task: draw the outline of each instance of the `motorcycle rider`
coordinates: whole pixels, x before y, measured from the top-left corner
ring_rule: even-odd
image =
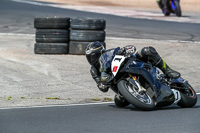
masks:
[[[158,5],[162,11],[165,15],[169,15],[170,12],[167,6],[168,2],[168,0],[156,0]]]
[[[101,42],[95,41],[97,42],[93,42],[89,43],[86,49],[86,57],[91,66],[90,72],[92,76],[92,77],[96,82],[99,89],[100,90],[103,92],[107,92],[110,86],[107,83],[111,77],[111,75],[102,70],[99,69],[103,68],[100,66],[102,65],[99,61],[99,59],[101,56],[103,54],[109,51],[111,51],[105,49]],[[171,69],[160,56],[155,49],[156,48],[150,47],[145,47],[143,48],[135,54],[137,59],[142,60],[142,61],[151,63],[152,65],[158,67],[167,77],[172,78],[176,78],[180,77],[180,73]],[[124,55],[127,57],[131,57],[134,53],[136,51],[136,47],[131,45],[127,45],[127,46],[120,48],[118,47],[117,55]]]

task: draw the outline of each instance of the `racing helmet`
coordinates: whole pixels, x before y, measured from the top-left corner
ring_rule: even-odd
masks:
[[[98,64],[99,56],[100,58],[101,54],[105,51],[105,49],[102,43],[98,41],[94,41],[96,42],[92,42],[88,44],[86,50],[85,49],[86,57],[87,59],[90,64],[90,65],[94,65]]]

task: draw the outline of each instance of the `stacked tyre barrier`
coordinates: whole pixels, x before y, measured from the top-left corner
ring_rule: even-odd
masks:
[[[105,47],[105,28],[106,24],[105,20],[101,19],[97,19],[81,18],[72,18],[70,22],[70,37],[69,50],[69,54],[85,54],[85,50],[87,46],[90,42],[99,41],[103,43]]]
[[[34,48],[34,53],[37,54],[66,54],[68,53],[69,39],[69,34],[70,18],[35,18],[34,22],[34,26],[36,29],[36,42]]]
[[[99,41],[106,45],[104,41],[105,41],[105,28],[106,24],[105,20],[101,19],[77,18],[72,18],[70,21],[70,18],[35,18],[34,22],[34,26],[36,29],[36,41],[34,49],[35,54],[70,54],[81,55],[85,54],[85,50],[87,46],[90,42]]]

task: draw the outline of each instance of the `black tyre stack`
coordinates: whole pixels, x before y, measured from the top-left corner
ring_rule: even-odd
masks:
[[[34,53],[37,54],[68,54],[69,52],[69,32],[70,22],[70,18],[35,18],[34,22],[34,26],[36,29],[36,42],[34,48]]]
[[[72,18],[70,22],[70,35],[69,50],[69,54],[73,54],[80,55],[85,54],[85,50],[87,46],[90,42],[99,41],[103,43],[105,47],[105,37],[106,35],[104,30],[105,30],[106,23],[105,20],[101,19],[82,18]]]
[[[70,54],[81,55],[85,54],[85,50],[87,46],[90,42],[98,41],[102,42],[104,46],[106,45],[104,41],[105,41],[105,28],[106,24],[105,20],[101,19],[81,18],[72,18],[70,21],[70,18],[50,18],[46,17],[48,18],[35,18],[34,22],[34,26],[36,29],[36,41],[34,49],[34,53],[37,54]]]

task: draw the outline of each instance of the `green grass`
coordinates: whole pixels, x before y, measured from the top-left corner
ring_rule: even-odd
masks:
[[[111,98],[106,97],[102,100],[107,101],[113,101],[113,99]]]
[[[98,98],[93,98],[90,100],[95,101],[103,101],[104,102],[113,101],[113,99],[111,98],[106,97],[102,99]]]
[[[12,98],[10,95],[9,98],[8,96],[6,100],[11,100]]]
[[[60,97],[46,97],[46,99],[56,100],[60,100]]]
[[[97,98],[93,98],[90,100],[95,101],[100,101],[102,99]]]

